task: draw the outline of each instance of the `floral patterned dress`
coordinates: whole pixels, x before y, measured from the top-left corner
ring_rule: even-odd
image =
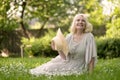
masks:
[[[66,60],[62,59],[59,55],[54,58],[48,62],[41,65],[37,67],[30,70],[30,73],[34,75],[38,75],[36,76],[41,75],[65,75],[80,74],[86,71],[87,71],[88,67],[88,64],[93,56],[95,59],[95,64],[97,60],[97,58],[96,47],[94,39],[94,35],[93,37],[92,33],[84,33],[84,35],[82,39],[78,42],[76,42],[73,40],[73,36],[71,33],[67,35],[66,38],[67,42],[69,46],[69,53]]]

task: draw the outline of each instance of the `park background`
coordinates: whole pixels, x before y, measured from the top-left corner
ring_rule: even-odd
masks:
[[[73,80],[78,80],[82,76],[81,80],[102,80],[119,80],[118,74],[120,73],[120,68],[119,70],[120,64],[119,62],[120,52],[120,1],[118,0],[0,0],[0,54],[1,52],[0,59],[0,73],[3,77],[0,78],[1,80],[28,80],[39,79],[37,78],[29,75],[26,70],[37,66],[48,61],[52,58],[59,54],[57,54],[57,52],[52,50],[50,46],[51,39],[55,36],[58,28],[62,28],[61,29],[65,36],[69,33],[69,29],[71,25],[72,20],[75,15],[75,14],[82,13],[86,14],[86,15],[93,26],[93,31],[92,33],[94,34],[97,47],[97,52],[99,61],[97,67],[95,71],[96,74],[90,75],[86,77],[88,75],[76,76],[78,77],[70,76]],[[55,80],[58,79],[64,79],[62,80],[70,79],[70,78],[66,76],[66,77],[56,77],[52,78]],[[20,77],[20,79],[14,76],[16,75]],[[43,80],[47,79],[43,75]],[[16,71],[17,68],[21,70]],[[26,77],[22,75],[24,75],[25,73]],[[100,76],[105,76],[103,77],[99,77]],[[111,77],[111,75],[113,76],[115,77]],[[23,69],[23,72],[19,72],[22,71]],[[5,76],[8,75],[8,77]]]

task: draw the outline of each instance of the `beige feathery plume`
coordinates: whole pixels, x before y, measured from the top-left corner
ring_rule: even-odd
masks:
[[[60,51],[58,50],[62,50],[66,57],[68,54],[68,48],[67,41],[66,41],[64,36],[63,33],[62,33],[60,28],[59,28],[56,35],[52,40],[53,42],[54,40],[55,46],[55,50]]]

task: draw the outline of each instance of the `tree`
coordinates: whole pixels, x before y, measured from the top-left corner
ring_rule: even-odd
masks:
[[[24,18],[23,20],[24,16],[24,13],[26,5],[26,1],[24,0],[14,0],[10,2],[10,8],[7,12],[7,16],[10,20],[14,20],[13,19],[17,21],[19,24],[20,22],[20,26],[23,32],[28,39],[30,38],[30,33],[29,33],[27,29],[26,31],[26,28],[24,24]]]

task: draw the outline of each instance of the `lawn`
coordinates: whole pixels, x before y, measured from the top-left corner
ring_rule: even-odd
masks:
[[[37,58],[0,58],[0,80],[120,80],[120,59],[118,58],[112,59],[102,60],[104,59],[99,59],[94,71],[92,74],[84,73],[86,74],[78,75],[62,76],[41,76],[37,77],[29,74],[29,69],[32,68],[33,68],[42,64],[50,60],[52,58],[46,58],[41,57]]]

